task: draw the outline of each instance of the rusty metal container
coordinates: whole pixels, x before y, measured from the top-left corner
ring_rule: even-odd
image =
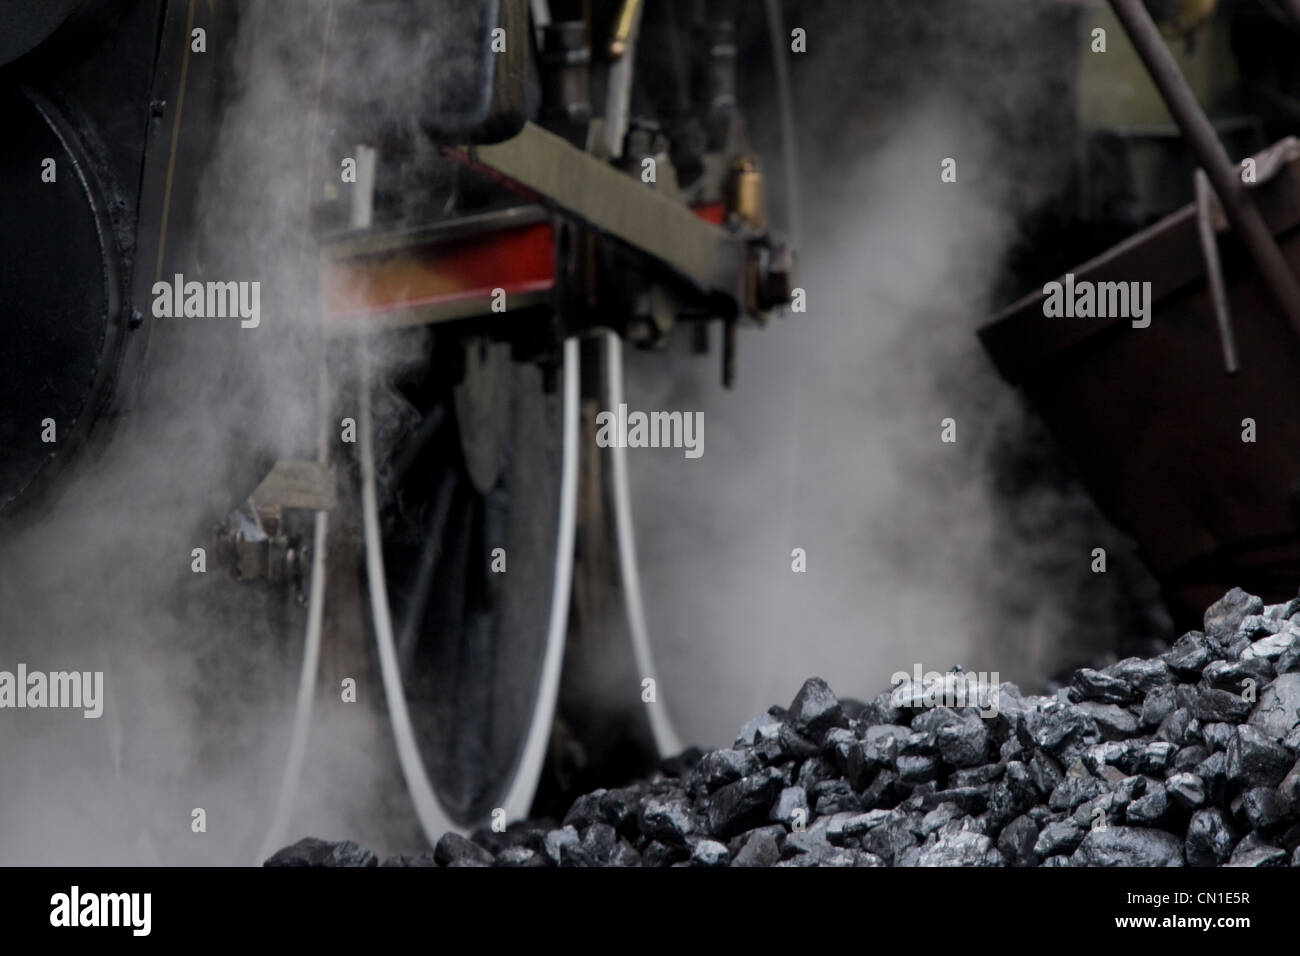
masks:
[[[1184,627],[1199,627],[1203,609],[1235,585],[1275,602],[1295,596],[1300,582],[1300,344],[1217,209],[1213,211],[1240,371],[1228,375],[1197,227],[1197,208],[1192,203],[1072,271],[1076,282],[1151,282],[1151,322],[1140,329],[1128,318],[1054,318],[1044,315],[1045,291],[1036,291],[1007,308],[980,331],[981,340],[1005,380],[1022,388],[1078,468],[1103,512],[1136,540],[1149,567],[1161,583],[1175,620]],[[1261,180],[1254,194],[1292,269],[1300,270],[1300,143],[1286,139],[1258,156]],[[1250,419],[1254,424],[1254,442],[1247,440]]]

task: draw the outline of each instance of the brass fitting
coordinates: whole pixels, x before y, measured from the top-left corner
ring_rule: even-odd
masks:
[[[764,223],[763,175],[756,162],[751,157],[742,157],[734,161],[729,179],[727,201],[728,211],[735,214],[744,224],[756,230],[763,230]]]
[[[622,8],[615,22],[614,30],[608,46],[608,54],[611,60],[618,60],[626,53],[629,40],[642,0],[623,0]]]

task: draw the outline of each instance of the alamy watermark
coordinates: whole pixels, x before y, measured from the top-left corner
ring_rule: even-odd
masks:
[[[0,709],[17,708],[82,709],[84,718],[99,718],[103,712],[103,672],[55,671],[51,672],[29,671],[25,663],[18,663],[16,672],[0,671]]]
[[[77,885],[73,885],[68,893],[57,893],[51,896],[50,925],[58,928],[97,927],[130,927],[134,936],[141,937],[151,935],[151,892],[114,893],[83,893]]]
[[[1129,318],[1133,328],[1147,328],[1151,323],[1152,282],[1095,282],[1076,279],[1073,273],[1066,273],[1063,282],[1054,281],[1044,284],[1043,315],[1050,318]]]
[[[179,318],[183,317],[212,318],[240,317],[241,328],[256,328],[260,323],[260,281],[199,282],[195,280],[185,281],[183,274],[177,273],[172,282],[157,281],[152,288],[154,298],[152,313],[156,318]]]
[[[704,416],[702,411],[691,412],[671,411],[628,411],[627,404],[619,404],[617,411],[601,411],[596,416],[597,431],[596,442],[599,447],[643,448],[682,448],[687,459],[700,458],[704,451]]]
[[[993,717],[999,713],[1001,680],[999,672],[967,672],[958,670],[942,673],[931,671],[922,673],[922,664],[916,663],[911,674],[901,671],[891,674],[891,704],[896,708],[976,707],[982,717]]]

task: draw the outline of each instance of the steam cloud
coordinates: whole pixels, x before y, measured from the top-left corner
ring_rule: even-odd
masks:
[[[0,859],[12,864],[251,863],[267,826],[287,749],[305,617],[269,586],[231,580],[212,550],[211,528],[248,495],[276,458],[315,457],[315,385],[319,356],[316,264],[305,219],[323,165],[339,159],[308,148],[312,137],[325,144],[335,129],[328,113],[311,128],[327,5],[295,5],[291,15],[277,2],[248,3],[233,38],[208,22],[210,56],[231,59],[236,77],[195,196],[177,196],[178,210],[192,199],[200,225],[180,255],[195,279],[259,280],[264,295],[260,328],[243,330],[236,319],[164,319],[152,333],[148,374],[134,413],[121,419],[103,453],[89,459],[49,509],[7,535],[0,558],[0,636],[5,660],[46,669],[105,670],[107,705],[100,721],[49,711],[7,711],[0,723]],[[419,842],[391,768],[387,733],[364,706],[345,707],[335,689],[325,688],[317,702],[306,768],[289,840],[310,832],[342,837],[367,832],[381,845]],[[208,573],[191,573],[191,548],[208,548]],[[191,810],[205,809],[207,833],[191,833]],[[191,94],[191,116],[200,110],[198,87]]]
[[[1129,580],[1145,583],[1127,542],[1098,516],[1016,393],[997,378],[974,333],[1009,298],[998,282],[1025,215],[1066,186],[1073,130],[1071,83],[1080,40],[1074,11],[1064,5],[941,1],[785,6],[786,26],[808,29],[809,53],[791,57],[804,205],[798,284],[808,290],[808,312],[741,335],[738,389],[721,391],[716,356],[679,360],[676,375],[665,375],[660,354],[637,359],[629,372],[628,400],[635,408],[704,408],[710,434],[709,455],[694,463],[642,451],[631,458],[643,574],[665,699],[685,740],[725,746],[747,717],[793,695],[808,675],[824,676],[840,694],[870,696],[887,689],[890,673],[912,668],[991,670],[1031,687],[1114,646],[1120,615],[1130,613]],[[759,70],[745,73],[771,189],[780,184],[774,102]],[[1092,575],[1088,559],[1098,545],[1109,553],[1110,574]],[[940,421],[956,419],[957,444],[940,443]],[[957,159],[957,183],[940,183],[940,162]],[[791,573],[791,550],[807,551],[808,573]]]
[[[1022,212],[1059,185],[1052,116],[1062,110],[1054,65],[1073,42],[1058,4],[895,2],[787,5],[787,25],[807,28],[811,52],[793,62],[806,203],[800,284],[809,290],[810,311],[742,338],[740,390],[720,395],[715,361],[689,364],[670,377],[660,355],[632,361],[628,401],[638,408],[705,409],[710,445],[703,459],[632,454],[643,563],[665,699],[688,740],[726,743],[745,718],[820,673],[843,695],[881,690],[893,670],[959,664],[1033,682],[1107,637],[1104,616],[1091,631],[1078,625],[1081,607],[1110,600],[1086,574],[1090,527],[1060,520],[1073,499],[1030,493],[1009,513],[990,480],[993,450],[1023,433],[1023,412],[980,355],[972,330],[992,308],[991,284]],[[0,857],[6,863],[248,863],[263,833],[284,758],[301,644],[301,618],[272,591],[189,570],[190,554],[278,458],[314,456],[315,267],[303,222],[310,188],[305,175],[325,5],[264,2],[250,4],[232,52],[239,76],[197,199],[202,228],[190,253],[197,278],[262,281],[263,321],[256,331],[198,319],[158,329],[139,409],[40,519],[7,535],[0,553],[0,647],[5,661],[46,669],[104,670],[107,701],[102,720],[55,712],[7,712],[0,721]],[[419,845],[383,728],[361,707],[343,711],[321,695],[291,840],[308,833],[394,850]],[[958,159],[958,185],[939,184],[939,159]],[[939,443],[939,419],[957,419],[958,444]],[[791,574],[790,548],[808,550],[809,574]],[[207,834],[190,832],[193,807],[207,810]],[[779,155],[761,122],[756,132],[766,156]]]

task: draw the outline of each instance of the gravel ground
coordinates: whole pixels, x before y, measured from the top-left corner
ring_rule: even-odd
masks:
[[[1027,696],[1005,682],[983,708],[935,705],[960,671],[883,693],[868,704],[838,699],[823,679],[808,679],[788,708],[775,707],[746,724],[730,749],[687,752],[666,762],[649,778],[620,788],[595,790],[576,799],[562,821],[525,821],[498,832],[443,836],[432,853],[379,859],[363,847],[308,838],[273,855],[267,866],[1300,866],[1300,598],[1266,608],[1261,599],[1235,588],[1206,611],[1203,630],[1186,633],[1166,653],[1150,658],[1128,658],[1100,670],[1080,669],[1054,696]]]

